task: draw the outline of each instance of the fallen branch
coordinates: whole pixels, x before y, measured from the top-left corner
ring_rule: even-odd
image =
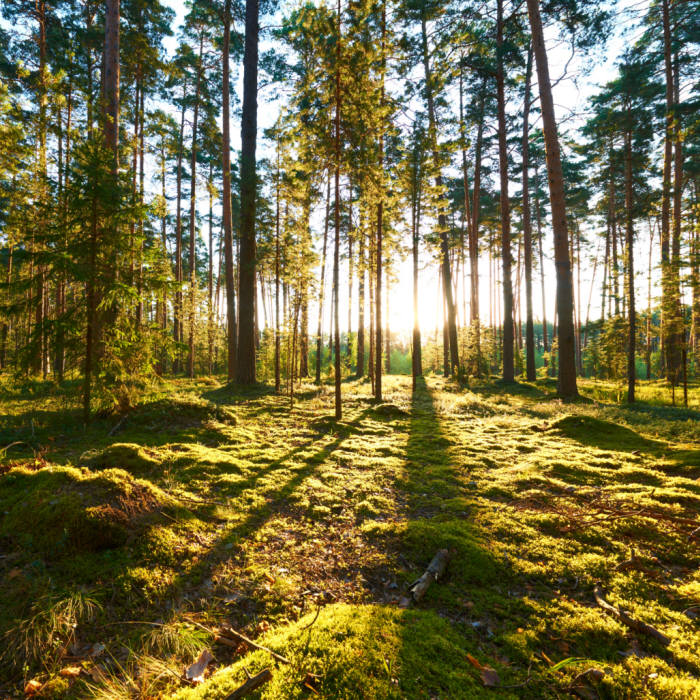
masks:
[[[626,571],[632,569],[640,571],[650,576],[654,576],[658,575],[658,572],[652,569],[639,557],[637,555],[633,548],[630,553],[630,559],[621,562],[615,567],[617,571]],[[657,557],[651,557],[649,561],[652,563],[657,565],[666,571],[668,570],[658,559]]]
[[[221,631],[223,633],[218,636],[218,641],[223,641],[225,635],[238,641],[246,644],[253,648],[267,652],[277,661],[284,664],[291,664],[290,660],[266,647],[255,642],[239,632],[238,632],[226,624]]]
[[[249,679],[230,694],[223,700],[237,700],[243,697],[257,689],[272,679],[272,673],[269,669],[265,669],[254,676],[250,677]]]
[[[108,433],[109,437],[113,436],[121,427],[127,419],[128,415],[129,414],[125,414],[113,427]]]
[[[440,549],[433,558],[425,571],[420,578],[415,581],[409,588],[410,599],[405,599],[401,602],[405,608],[411,602],[418,603],[424,596],[429,587],[433,582],[437,582],[443,575],[446,569],[448,563],[452,557],[452,553],[446,549]]]
[[[626,611],[612,605],[605,600],[601,584],[597,583],[594,587],[594,595],[597,605],[609,614],[617,619],[632,630],[652,636],[664,646],[668,646],[671,640],[665,635],[654,627],[648,624],[634,618]]]

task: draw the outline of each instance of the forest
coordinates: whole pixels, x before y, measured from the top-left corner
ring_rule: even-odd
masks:
[[[700,698],[700,0],[0,0],[0,696],[41,698],[481,698]]]

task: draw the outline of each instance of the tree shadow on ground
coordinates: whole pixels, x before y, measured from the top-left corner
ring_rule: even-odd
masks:
[[[514,577],[508,565],[496,557],[471,517],[474,505],[468,489],[468,470],[460,464],[456,451],[456,443],[443,424],[432,392],[423,378],[419,378],[412,396],[404,472],[398,476],[397,487],[406,497],[404,512],[405,525],[399,535],[398,544],[402,557],[411,563],[415,574],[420,575],[439,549],[448,549],[452,555],[445,577],[432,585],[415,609],[406,611],[401,621],[401,642],[397,657],[398,681],[402,691],[412,697],[479,697],[493,691],[485,688],[479,674],[467,659],[467,653],[477,657],[486,665],[498,667],[502,678],[522,679],[527,665],[515,664],[508,668],[499,665],[497,659],[500,652],[491,641],[495,631],[495,620],[485,621],[494,605],[512,605],[499,586]],[[417,667],[417,654],[427,654],[423,646],[430,651]],[[526,612],[527,605],[521,604],[520,613]],[[502,690],[503,698],[511,693]]]

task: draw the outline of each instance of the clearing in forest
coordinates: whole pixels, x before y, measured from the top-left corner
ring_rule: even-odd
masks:
[[[260,697],[390,698],[555,697],[700,697],[700,583],[697,521],[700,503],[700,435],[697,410],[555,400],[550,383],[505,387],[486,383],[466,389],[432,376],[411,392],[410,378],[385,377],[385,404],[375,405],[365,382],[344,384],[344,420],[334,421],[332,388],[304,385],[293,403],[264,386],[243,390],[210,380],[170,382],[123,416],[107,415],[83,430],[70,399],[50,384],[4,385],[0,444],[18,443],[7,449],[0,465],[0,695],[28,692],[46,697],[134,697],[225,698],[251,676],[269,668],[273,677],[258,691]],[[407,608],[398,604],[441,547],[453,554],[446,573],[418,604]],[[596,583],[603,600],[661,633],[660,639],[639,624],[635,630],[595,602]],[[239,640],[229,627],[286,658],[288,664]],[[182,677],[197,659],[203,683],[193,684]],[[583,392],[593,396],[601,387],[585,384]]]

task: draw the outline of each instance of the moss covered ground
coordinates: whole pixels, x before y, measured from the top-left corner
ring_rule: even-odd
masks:
[[[662,405],[659,386],[641,384],[635,408],[617,404],[619,386],[582,381],[583,400],[562,404],[549,381],[508,387],[490,382],[465,387],[431,376],[411,391],[410,377],[387,377],[384,405],[373,404],[367,382],[344,383],[344,420],[333,420],[331,387],[300,386],[293,404],[264,385],[246,390],[213,379],[167,381],[149,389],[135,406],[122,413],[107,411],[85,429],[72,388],[40,383],[0,385],[0,696],[131,697],[224,698],[250,675],[270,667],[274,677],[257,695],[266,698],[476,698],[481,697],[700,698],[700,479],[700,390],[692,388],[688,409]],[[447,572],[418,605],[406,608],[398,604],[440,547],[453,552]],[[670,637],[668,646],[609,617],[594,601],[593,587],[600,582],[610,602]],[[220,639],[226,624],[289,659],[280,665],[266,652]],[[214,656],[200,685],[184,682],[182,673],[206,648]]]

